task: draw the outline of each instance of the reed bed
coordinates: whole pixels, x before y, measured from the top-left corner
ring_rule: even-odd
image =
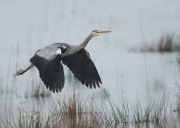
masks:
[[[134,127],[138,125],[140,127],[149,127],[149,125],[156,127],[178,127],[180,122],[179,113],[179,109],[175,110],[167,110],[168,102],[168,95],[164,94],[158,97],[158,99],[154,100],[145,108],[142,107],[140,102],[138,102],[134,105],[127,103],[129,102],[122,101],[121,106],[117,106],[110,97],[106,100],[106,104],[104,100],[99,101],[95,101],[92,99],[85,99],[79,94],[74,93],[72,96],[64,97],[63,99],[58,97],[56,98],[51,98],[49,104],[50,108],[46,114],[41,111],[37,110],[35,105],[32,109],[22,108],[15,109],[11,108],[5,116],[0,115],[0,127],[5,128],[105,128],[128,127]],[[177,92],[177,98],[179,98],[179,94]],[[15,115],[14,111],[17,111]]]

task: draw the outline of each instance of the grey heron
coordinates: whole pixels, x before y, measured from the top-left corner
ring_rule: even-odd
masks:
[[[94,37],[103,34],[111,32],[112,31],[106,31],[94,30],[89,34],[81,44],[74,46],[75,45],[70,45],[66,43],[55,43],[48,46],[37,51],[34,56],[30,59],[31,64],[28,68],[24,70],[20,69],[20,70],[16,72],[15,76],[18,76],[23,74],[30,69],[35,66],[39,71],[39,75],[41,79],[49,90],[55,92],[61,91],[65,84],[64,71],[62,63],[68,67],[72,72],[77,79],[84,85],[84,84],[88,87],[92,88],[92,85],[95,89],[97,85],[99,87],[100,82],[102,85],[101,79],[96,68],[94,63],[93,62],[90,57],[90,55],[86,49],[85,48],[89,41]]]

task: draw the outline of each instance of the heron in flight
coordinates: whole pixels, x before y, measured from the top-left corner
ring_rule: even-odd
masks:
[[[64,43],[56,43],[41,49],[36,52],[34,56],[30,59],[31,64],[28,68],[24,70],[20,69],[20,70],[16,72],[15,76],[18,76],[23,74],[30,69],[35,66],[39,71],[39,73],[40,77],[46,86],[46,87],[50,89],[50,91],[56,92],[61,91],[65,84],[64,71],[62,63],[68,67],[72,72],[77,79],[84,85],[84,84],[88,87],[92,88],[92,85],[95,89],[97,85],[99,87],[100,82],[102,85],[101,79],[96,68],[94,63],[93,62],[90,57],[90,55],[86,49],[85,48],[89,41],[94,37],[103,34],[111,32],[112,31],[106,31],[94,30],[89,34],[81,44],[75,46]]]

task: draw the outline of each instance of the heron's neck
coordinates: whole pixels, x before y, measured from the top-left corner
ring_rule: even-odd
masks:
[[[76,46],[70,48],[66,50],[67,51],[63,53],[62,57],[74,54],[74,53],[78,52],[84,48],[86,47],[86,46],[93,36],[93,35],[90,34],[82,43]]]
[[[78,51],[84,48],[85,48],[88,43],[92,38],[93,37],[91,33],[89,36],[85,38],[85,39],[82,43],[78,45]]]

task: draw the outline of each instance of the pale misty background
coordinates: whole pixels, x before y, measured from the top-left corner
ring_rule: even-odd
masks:
[[[134,104],[135,99],[139,99],[143,105],[147,105],[150,99],[159,94],[159,92],[167,92],[170,96],[171,101],[174,102],[175,92],[177,87],[180,83],[180,67],[178,64],[177,59],[180,55],[176,52],[159,54],[161,53],[148,53],[134,52],[129,49],[135,48],[137,49],[148,43],[155,43],[164,34],[174,34],[176,39],[178,39],[180,32],[180,0],[153,0],[149,1],[145,0],[90,0],[76,0],[72,1],[60,0],[38,0],[25,1],[21,0],[13,1],[5,1],[1,0],[0,9],[0,46],[1,48],[0,53],[1,65],[0,70],[1,82],[0,89],[4,93],[13,86],[15,90],[14,105],[15,107],[21,105],[22,101],[31,104],[31,99],[25,99],[25,92],[31,88],[32,81],[41,82],[37,69],[33,68],[22,76],[17,77],[16,80],[15,85],[11,85],[13,76],[17,69],[23,69],[30,65],[29,60],[37,50],[53,43],[59,42],[63,42],[75,45],[81,43],[92,30],[108,30],[112,31],[111,33],[93,38],[89,43],[86,48],[89,52],[97,68],[103,83],[99,89],[90,89],[80,84],[75,85],[67,79],[69,73],[68,68],[64,65],[66,81],[64,88],[60,94],[54,94],[51,96],[62,96],[66,94],[71,95],[73,91],[73,88],[87,97],[91,94],[94,94],[95,99],[99,99],[101,91],[105,89],[116,104],[121,104],[123,99]],[[8,102],[4,95],[0,95],[3,98],[1,104]],[[3,112],[3,108],[0,104],[0,112]],[[41,106],[45,107],[46,105]]]

